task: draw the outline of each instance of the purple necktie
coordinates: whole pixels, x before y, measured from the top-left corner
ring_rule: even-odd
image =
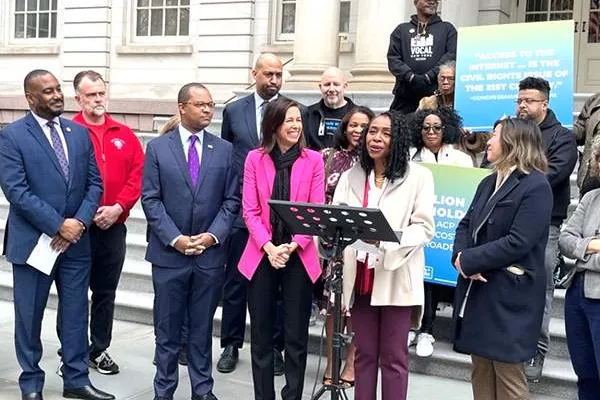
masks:
[[[196,186],[198,180],[199,174],[199,166],[200,168],[199,156],[195,144],[198,138],[194,133],[190,137],[190,145],[188,151],[188,169],[193,185]]]
[[[67,180],[69,176],[69,166],[65,151],[62,142],[58,133],[55,127],[55,122],[50,120],[47,124],[48,128],[49,126],[52,145],[58,160],[59,164],[64,175]]]

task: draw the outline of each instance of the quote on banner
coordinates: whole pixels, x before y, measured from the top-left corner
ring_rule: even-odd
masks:
[[[516,103],[519,81],[529,76],[545,78],[550,84],[551,88],[549,106],[563,125],[570,128],[573,122],[573,60],[574,56],[573,21],[552,21],[544,22],[493,25],[460,28],[458,36],[456,81],[455,86],[455,107],[463,118],[465,128],[478,132],[490,132],[494,122],[503,116],[515,116],[517,107]]]
[[[470,168],[423,163],[422,165],[431,170],[433,175],[435,188],[434,218],[435,226],[435,234],[433,240],[425,246],[425,269],[424,278],[426,282],[455,286],[457,278],[457,273],[451,263],[452,252],[456,228],[470,206],[478,185],[482,179],[492,172],[490,169]]]

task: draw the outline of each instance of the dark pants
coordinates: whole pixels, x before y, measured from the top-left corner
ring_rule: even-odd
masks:
[[[68,253],[60,256],[50,277],[27,265],[13,264],[15,323],[15,345],[17,359],[22,370],[19,380],[20,389],[23,393],[42,392],[45,374],[39,365],[42,354],[41,329],[43,316],[52,282],[55,281],[59,298],[58,313],[62,332],[61,343],[65,344],[62,357],[64,362],[63,377],[63,389],[71,389],[91,384],[88,377],[88,338],[87,333],[88,315],[89,257],[69,258]]]
[[[155,296],[154,303],[154,322],[156,341],[156,374],[154,380],[155,395],[171,398],[178,384],[178,355],[181,345],[181,333],[186,313],[188,316],[188,369],[193,394],[204,395],[213,389],[212,366],[212,328],[214,313],[216,309],[224,278],[223,268],[204,269],[194,266],[175,268],[168,268],[152,265],[152,276]]]
[[[454,292],[454,288],[446,286],[425,282],[424,285],[424,310],[420,332],[427,333],[433,335],[433,325],[436,317],[437,309],[439,302],[444,301],[451,303],[453,302]]]
[[[378,369],[381,368],[382,374],[381,384],[382,390],[382,400],[403,400],[407,399],[408,377],[408,354],[407,341],[413,307],[387,306],[370,306],[371,296],[366,296],[356,296],[352,312],[352,318],[354,333],[354,342],[356,346],[355,371],[355,400],[372,400],[377,398],[377,385]]]
[[[584,298],[584,273],[578,273],[567,291],[565,299],[565,319],[567,343],[573,367],[578,379],[578,392],[580,400],[596,400],[600,394],[600,300]]]
[[[239,348],[243,346],[245,334],[247,301],[247,289],[248,281],[239,271],[238,266],[241,255],[246,245],[249,234],[247,229],[243,228],[234,228],[228,242],[228,257],[227,261],[225,282],[223,286],[222,310],[221,341],[220,342],[222,349],[230,345]],[[284,350],[283,329],[283,312],[280,299],[278,299],[278,308],[277,317],[273,320],[275,324],[274,333],[274,348],[280,351]]]
[[[118,285],[124,262],[126,250],[126,238],[127,230],[124,223],[113,224],[108,230],[102,230],[93,224],[90,229],[90,235],[92,251],[92,258],[90,278],[90,288],[92,292],[90,314],[90,358],[94,359],[109,347],[111,343],[116,290]]]
[[[308,336],[308,328],[313,286],[304,267],[297,254],[293,253],[285,268],[277,270],[270,265],[265,256],[248,285],[248,302],[251,321],[251,346],[252,368],[255,400],[275,400],[274,382],[273,337],[273,323],[277,314],[277,297],[281,296],[283,313],[285,358],[284,365],[286,383],[281,394],[283,400],[301,400],[303,390],[307,356]]]

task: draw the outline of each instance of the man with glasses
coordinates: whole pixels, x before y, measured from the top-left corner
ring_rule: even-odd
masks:
[[[561,225],[567,214],[567,209],[570,202],[570,176],[575,166],[577,159],[577,149],[574,135],[558,121],[554,113],[548,106],[550,95],[550,85],[544,78],[528,77],[520,81],[516,112],[517,116],[521,118],[532,118],[538,125],[542,133],[544,147],[549,163],[547,176],[553,192],[553,207],[549,235],[545,255],[546,277],[547,281],[546,292],[546,301],[537,352],[533,358],[526,364],[524,370],[528,379],[533,382],[539,381],[542,373],[544,361],[549,348],[549,327],[551,316],[554,287],[553,275],[558,263],[558,239]]]
[[[151,141],[147,146],[142,188],[142,204],[149,226],[149,241],[145,259],[152,263],[152,274],[155,297],[154,306],[154,322],[156,341],[156,372],[154,380],[155,400],[172,400],[178,381],[178,354],[181,342],[181,331],[185,315],[188,314],[188,368],[192,390],[192,400],[214,400],[212,370],[212,337],[213,319],[225,274],[226,244],[239,209],[239,177],[235,169],[233,148],[230,143],[207,132],[206,128],[211,122],[215,105],[207,88],[199,83],[188,83],[181,88],[178,95],[178,105],[181,122],[177,128]]]

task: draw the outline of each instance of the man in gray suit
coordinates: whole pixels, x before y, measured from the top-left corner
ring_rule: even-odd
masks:
[[[147,146],[142,189],[142,205],[149,224],[149,242],[145,259],[152,263],[152,273],[155,296],[154,307],[154,321],[156,340],[156,359],[157,369],[154,381],[155,400],[172,400],[178,381],[178,353],[181,341],[181,330],[186,312],[189,318],[188,367],[192,388],[192,400],[214,400],[212,371],[212,323],[223,281],[226,252],[225,246],[240,205],[239,196],[239,178],[233,166],[233,149],[230,143],[209,133],[205,129],[211,122],[215,106],[209,91],[200,83],[189,83],[179,90],[178,103],[181,122],[177,128],[151,141]]]

